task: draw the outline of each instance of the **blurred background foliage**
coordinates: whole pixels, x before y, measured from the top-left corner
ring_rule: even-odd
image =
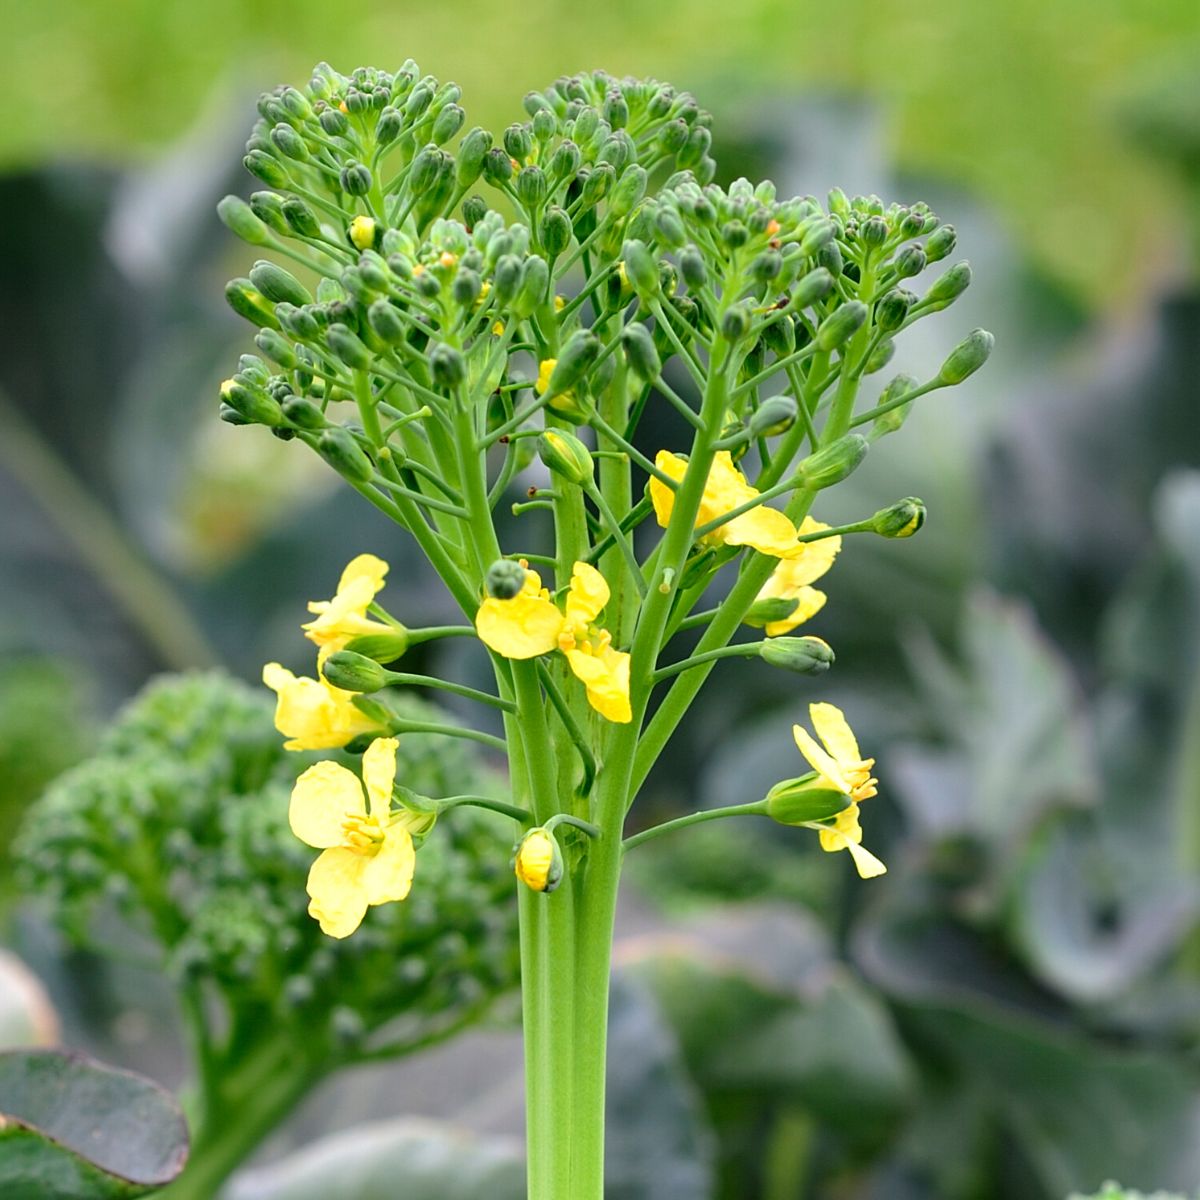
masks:
[[[392,561],[392,608],[410,624],[441,619],[447,603],[402,536],[293,448],[216,421],[215,387],[250,336],[221,303],[222,284],[249,261],[212,212],[220,194],[253,189],[237,167],[256,92],[328,58],[339,67],[407,57],[463,86],[471,117],[498,130],[520,115],[520,93],[561,72],[593,66],[672,79],[711,108],[724,175],[771,175],[785,192],[842,188],[929,203],[956,226],[977,283],[941,320],[921,326],[896,368],[923,375],[976,323],[995,330],[998,350],[960,399],[929,399],[818,517],[851,521],[906,493],[924,496],[930,518],[915,542],[850,541],[824,585],[831,602],[811,625],[839,654],[821,692],[730,662],[652,777],[634,821],[750,798],[797,767],[789,729],[811,699],[845,707],[883,780],[870,840],[892,867],[886,880],[864,887],[797,835],[751,824],[704,826],[631,855],[614,1023],[611,1194],[624,1200],[1057,1200],[1119,1178],[1130,1187],[1194,1192],[1200,1180],[1200,475],[1200,10],[1187,0],[965,4],[707,2],[602,7],[392,4],[357,13],[317,3],[47,3],[3,9],[10,105],[0,141],[0,894],[8,935],[50,980],[79,967],[16,900],[6,848],[22,811],[53,777],[88,755],[115,708],[158,671],[219,665],[250,681],[268,658],[309,669],[298,625],[305,599],[327,594],[348,554],[369,549]],[[511,1030],[485,1030],[398,1067],[362,1068],[316,1095],[233,1188],[235,1198],[385,1193],[406,1162],[414,1195],[519,1196],[519,1053]],[[189,1070],[170,1034],[170,1007],[112,962],[103,992],[69,1012],[69,1037],[176,1085]],[[470,676],[476,663],[455,641],[413,653],[413,667]]]

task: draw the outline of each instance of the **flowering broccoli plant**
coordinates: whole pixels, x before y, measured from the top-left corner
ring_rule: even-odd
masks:
[[[886,205],[874,197],[778,198],[772,183],[716,185],[709,114],[668,85],[596,74],[568,77],[524,98],[528,119],[494,136],[465,124],[458,88],[421,75],[410,61],[394,73],[361,68],[346,78],[322,63],[305,91],[286,86],[262,97],[244,165],[270,189],[220,203],[222,220],[245,241],[304,266],[302,277],[267,259],[227,286],[230,305],[258,327],[258,349],[221,388],[222,418],[306,444],[417,541],[469,624],[408,630],[378,601],[387,566],[367,553],[351,560],[332,599],[313,604],[306,635],[319,646],[315,676],[299,679],[275,664],[265,669],[289,748],[363,748],[362,780],[335,763],[309,767],[292,792],[292,830],[320,852],[309,875],[310,911],[332,937],[347,937],[379,906],[421,888],[420,847],[464,803],[498,812],[497,840],[514,839],[521,936],[531,1199],[599,1200],[602,1190],[605,1035],[613,915],[623,855],[644,841],[692,822],[752,813],[816,831],[824,851],[847,852],[864,879],[886,869],[863,845],[860,809],[877,784],[842,711],[824,702],[808,707],[813,733],[797,724],[798,775],[728,808],[704,811],[623,837],[627,816],[648,772],[719,659],[738,655],[813,677],[829,669],[834,653],[820,637],[794,635],[826,602],[815,586],[851,533],[907,537],[922,526],[924,506],[910,497],[855,523],[831,527],[808,513],[824,492],[859,467],[873,442],[898,430],[918,397],[962,382],[986,361],[993,339],[981,329],[969,334],[925,383],[900,374],[879,390],[863,386],[889,362],[899,333],[956,300],[971,280],[965,262],[951,267],[918,296],[905,285],[954,248],[955,233],[923,205]],[[419,795],[394,775],[395,738],[418,733],[474,737],[507,755],[512,800]],[[501,711],[505,736],[408,720],[389,706],[386,689],[393,684],[450,689]],[[415,641],[471,635],[494,667],[495,692],[389,669]],[[501,508],[550,514],[553,540],[532,541],[547,525],[495,520]],[[509,488],[538,457],[542,468],[525,499],[512,504]],[[666,444],[647,444],[639,426],[651,410]]]

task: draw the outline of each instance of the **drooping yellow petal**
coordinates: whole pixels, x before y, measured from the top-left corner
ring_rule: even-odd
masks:
[[[821,847],[827,852],[849,850],[860,878],[867,879],[885,874],[887,869],[884,863],[861,845],[862,835],[858,804],[852,804],[836,816],[832,825],[818,825]]]
[[[585,643],[563,650],[573,673],[584,683],[589,705],[611,722],[624,724],[633,720],[629,698],[630,654],[612,649],[606,638],[603,645],[595,649]]]
[[[405,899],[409,893],[413,877],[416,857],[412,838],[407,828],[397,825],[385,829],[383,842],[377,853],[368,860],[362,875],[368,905],[376,905]]]
[[[860,844],[850,843],[847,847],[852,857],[859,876],[864,879],[874,878],[887,873],[887,867],[882,861]]]
[[[800,542],[793,550],[788,559],[780,563],[781,568],[786,565],[790,568],[788,578],[793,585],[800,586],[814,583],[830,570],[842,547],[842,535],[831,535],[809,542]],[[797,532],[802,535],[809,535],[829,529],[829,525],[806,515]]]
[[[396,769],[397,739],[388,737],[375,739],[363,754],[362,767],[363,778],[369,799],[370,815],[383,824],[390,811]]]
[[[311,750],[341,747],[356,736],[377,729],[376,724],[353,705],[353,694],[336,689],[323,680],[297,676],[277,663],[268,663],[263,670],[263,682],[277,693],[275,720],[276,728],[288,738],[284,747],[290,750]]]
[[[849,796],[851,788],[839,765],[812,737],[801,725],[794,725],[793,732],[796,743],[801,753],[813,769],[830,782],[832,786]]]
[[[861,764],[862,760],[857,741],[845,718],[844,713],[834,705],[825,702],[811,703],[809,709],[814,729],[829,752],[844,770]]]
[[[589,563],[578,560],[574,565],[572,577],[565,607],[566,624],[573,629],[584,628],[591,625],[610,600],[610,589],[601,572]]]
[[[674,504],[674,491],[655,476],[651,476],[649,483],[650,495],[658,523],[662,527],[667,527]],[[687,461],[665,450],[661,450],[656,454],[655,465],[665,475],[676,482],[681,481],[687,469]]]
[[[559,634],[564,624],[563,613],[547,598],[524,591],[515,597],[505,600],[489,597],[483,601],[476,618],[476,629],[480,638],[489,648],[509,659],[528,659],[547,653],[556,648]]]
[[[796,607],[789,616],[781,620],[767,623],[764,627],[764,631],[768,637],[776,637],[784,635],[810,619],[823,608],[827,600],[825,593],[813,587],[805,586],[800,588],[790,597],[796,601]],[[760,598],[764,597],[760,591]]]
[[[727,545],[747,545],[764,554],[781,558],[793,553],[797,544],[795,527],[785,514],[764,504],[733,518],[715,530],[712,536]]]
[[[323,851],[310,868],[306,888],[310,897],[309,914],[319,921],[322,932],[336,938],[346,938],[358,928],[369,906],[363,875],[371,859],[349,848],[338,846]]]
[[[293,833],[301,840],[314,848],[325,849],[342,844],[344,819],[349,815],[366,815],[361,783],[354,774],[338,764],[326,761],[310,766],[297,780],[293,788],[289,808],[289,823]]]

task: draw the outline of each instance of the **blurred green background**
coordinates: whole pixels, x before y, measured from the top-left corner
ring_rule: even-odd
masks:
[[[52,978],[62,967],[54,942],[15,895],[5,849],[22,812],[51,778],[87,754],[101,725],[155,672],[219,664],[251,682],[267,658],[308,669],[297,626],[305,599],[326,595],[349,553],[370,549],[393,562],[388,605],[410,623],[441,618],[447,601],[404,540],[292,446],[217,422],[215,388],[251,335],[222,305],[222,284],[250,261],[213,215],[221,194],[253,190],[238,163],[259,90],[305,79],[315,61],[394,67],[406,57],[463,87],[469,118],[498,131],[521,116],[520,95],[558,74],[593,67],[672,80],[712,111],[723,182],[741,173],[774,177],[783,192],[876,191],[887,201],[924,199],[956,227],[977,281],[961,302],[902,345],[894,366],[923,376],[972,325],[998,334],[992,362],[950,401],[933,396],[818,517],[849,520],[907,493],[925,497],[930,520],[913,543],[849,543],[826,582],[831,603],[813,626],[839,653],[827,690],[878,757],[883,796],[870,837],[893,869],[879,887],[858,885],[804,840],[757,828],[700,829],[632,861],[621,954],[620,1053],[655,1065],[654,1086],[615,1063],[613,1196],[662,1200],[1057,1200],[1117,1176],[1140,1189],[1200,1187],[1200,242],[1200,8],[1188,0],[1015,0],[1010,4],[815,2],[377,5],[358,11],[330,3],[45,3],[0,12],[7,71],[0,160],[0,879],[8,940]],[[744,799],[743,790],[793,772],[788,730],[815,692],[734,664],[667,754],[634,820]],[[510,1079],[518,1064],[502,1030],[487,1059],[441,1060],[424,1075],[346,1084],[319,1118],[310,1110],[272,1154],[372,1114],[445,1116],[488,1136],[519,1133],[517,1093],[501,1084],[480,1101],[470,1061]],[[75,1037],[175,1084],[182,1067],[162,1010],[145,1017],[135,981],[93,1006],[75,996]],[[288,1196],[286,1172],[244,1180],[237,1197]],[[410,669],[469,669],[453,648]]]

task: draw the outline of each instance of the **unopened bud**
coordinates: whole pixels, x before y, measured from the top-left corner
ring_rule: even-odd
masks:
[[[904,538],[912,536],[921,528],[925,520],[926,510],[924,503],[919,498],[908,497],[876,512],[872,519],[872,530],[881,536],[889,538]]]
[[[862,301],[849,301],[842,304],[820,323],[815,336],[815,344],[820,351],[828,353],[844,345],[864,324],[868,315],[868,307]]]
[[[511,600],[520,594],[525,585],[527,574],[526,568],[516,561],[509,559],[496,560],[489,568],[485,578],[485,591],[489,597],[501,600]]]
[[[801,486],[808,490],[819,490],[836,484],[853,472],[865,457],[869,447],[867,440],[859,434],[847,434],[801,461],[797,469]]]
[[[640,323],[633,323],[622,329],[621,338],[629,365],[634,372],[647,382],[657,379],[661,373],[662,363],[652,335],[646,326]]]
[[[748,335],[751,323],[751,316],[748,306],[743,303],[732,305],[723,315],[721,321],[721,333],[726,340],[732,343],[739,342]]]
[[[267,392],[231,379],[223,382],[220,389],[220,394],[222,402],[237,413],[245,423],[275,426],[279,424],[282,418],[280,406]]]
[[[485,159],[492,146],[492,136],[488,131],[476,126],[461,140],[456,157],[455,177],[458,188],[464,189],[472,185],[479,177],[482,172]]]
[[[877,417],[872,425],[872,436],[876,438],[900,429],[911,411],[912,401],[893,408]],[[919,386],[917,381],[913,376],[901,373],[892,379],[879,398],[878,405],[882,406],[915,390]]]
[[[809,775],[802,777],[783,781],[773,787],[767,795],[766,815],[778,823],[791,826],[803,825],[832,818],[849,806],[850,800],[846,795],[834,788],[823,786],[819,776]]]
[[[247,202],[235,196],[227,195],[218,203],[217,210],[220,220],[236,235],[250,244],[262,244],[270,240],[271,235],[268,227],[252,210]]]
[[[563,346],[550,371],[545,387],[540,389],[543,393],[553,397],[566,393],[579,383],[598,358],[602,348],[600,341],[590,330],[581,329],[574,332]]]
[[[947,224],[939,226],[930,234],[925,243],[925,252],[929,262],[935,262],[945,258],[952,252],[956,244],[957,238],[956,232],[953,226]]]
[[[564,872],[562,855],[553,833],[542,827],[537,827],[526,833],[517,850],[514,862],[515,873],[518,879],[533,891],[549,893],[560,885]]]
[[[360,214],[351,221],[349,228],[349,239],[360,252],[375,248],[378,236],[378,227],[376,222],[373,218]]]
[[[944,385],[955,385],[962,382],[981,367],[988,360],[994,344],[994,336],[984,329],[976,329],[953,349],[942,365],[937,377],[938,382]]]
[[[927,263],[927,257],[924,249],[916,244],[910,244],[897,253],[893,261],[893,265],[898,277],[903,278],[910,278],[919,274],[925,267]]]
[[[374,693],[387,685],[387,674],[377,661],[360,653],[343,648],[326,658],[321,668],[321,672],[327,682],[337,689],[350,692]]]
[[[914,294],[904,289],[892,289],[877,302],[875,310],[875,323],[877,328],[885,332],[892,332],[899,329],[907,317],[909,310],[915,299]]]
[[[783,433],[794,425],[798,415],[797,401],[791,396],[775,395],[762,402],[749,419],[747,427],[752,438],[773,437]]]
[[[342,362],[353,369],[366,370],[371,362],[370,351],[358,336],[347,325],[336,323],[330,326],[326,334],[329,347]]]
[[[431,375],[435,387],[448,391],[453,391],[465,381],[467,372],[465,359],[461,351],[442,342],[434,347],[430,354]]]
[[[371,461],[350,432],[342,426],[334,425],[324,430],[317,442],[317,450],[336,471],[351,482],[366,483],[374,476],[374,468]]]
[[[273,329],[278,329],[278,322],[274,312],[274,306],[257,290],[249,279],[233,279],[226,285],[225,294],[226,300],[234,312],[255,324]]]
[[[972,278],[971,270],[968,262],[962,261],[951,267],[930,286],[924,297],[924,305],[934,311],[939,311],[946,308],[958,298],[969,286]]]
[[[565,210],[558,206],[552,206],[547,211],[542,221],[541,230],[542,245],[548,257],[553,260],[563,253],[569,245],[572,237],[572,226],[571,221]]]
[[[624,243],[622,254],[626,276],[634,290],[642,299],[650,299],[659,293],[659,275],[655,260],[645,244],[639,240],[629,240]]]
[[[814,636],[798,637],[785,636],[764,639],[760,645],[760,657],[770,665],[789,670],[796,673],[810,675],[820,674],[828,670],[836,658],[831,648],[823,639]]]
[[[276,302],[286,302],[299,306],[313,303],[313,299],[310,293],[291,273],[274,263],[264,260],[259,260],[254,264],[249,273],[251,282],[267,299]]]
[[[793,308],[805,308],[825,298],[834,287],[834,277],[826,267],[817,267],[797,281],[791,292],[791,304]]]
[[[293,425],[303,429],[316,430],[323,429],[328,423],[321,408],[305,397],[290,395],[281,404],[283,416]]]
[[[340,176],[341,188],[350,196],[364,196],[371,190],[373,179],[370,169],[360,162],[351,162],[341,169]]]
[[[538,453],[543,462],[552,472],[577,485],[591,482],[594,477],[594,467],[592,457],[586,446],[575,435],[553,428],[542,433],[537,440]]]

